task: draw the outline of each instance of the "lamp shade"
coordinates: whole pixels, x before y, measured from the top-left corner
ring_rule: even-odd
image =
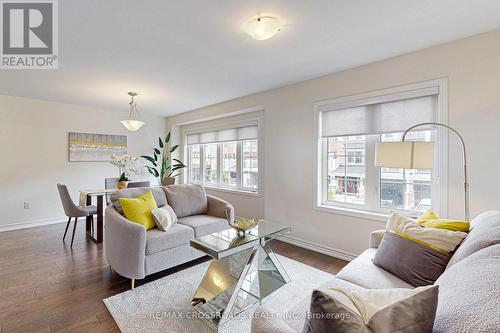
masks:
[[[405,141],[401,142],[377,142],[375,152],[375,166],[394,168],[417,169],[432,169],[433,165],[434,151],[434,144],[431,142],[420,142],[422,141],[410,142]]]
[[[139,130],[144,124],[144,122],[136,120],[130,119],[126,120],[124,120],[120,121],[123,126],[129,131],[130,131],[134,132]]]
[[[254,19],[247,23],[246,29],[249,36],[257,40],[266,40],[274,36],[278,32],[280,31],[280,22],[275,17],[267,16],[262,16]]]

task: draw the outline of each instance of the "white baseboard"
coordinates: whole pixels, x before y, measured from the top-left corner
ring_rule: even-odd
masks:
[[[282,241],[294,245],[323,254],[347,261],[351,261],[359,255],[357,255],[348,252],[318,244],[291,236],[286,235],[278,239]]]
[[[18,223],[14,223],[5,225],[0,225],[0,232],[1,232],[24,229],[35,227],[43,226],[60,223],[65,222],[67,222],[68,217],[63,217],[59,218],[56,218],[39,220],[22,222]]]

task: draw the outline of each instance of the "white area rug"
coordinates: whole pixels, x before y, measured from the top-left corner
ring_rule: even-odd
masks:
[[[195,312],[191,306],[191,300],[209,264],[206,262],[165,277],[103,300],[120,329],[124,333],[147,332],[203,333],[213,332],[200,319],[187,318]],[[332,275],[285,257],[277,255],[284,268],[288,273],[292,281],[280,289],[264,306],[278,313],[282,312],[291,305],[303,299],[314,287],[322,284],[332,278]],[[227,323],[218,332],[233,333],[250,333],[251,315],[254,309],[250,309]]]

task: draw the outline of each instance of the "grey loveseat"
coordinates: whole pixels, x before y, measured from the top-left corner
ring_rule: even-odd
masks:
[[[148,275],[167,269],[203,256],[204,254],[192,248],[189,243],[191,239],[230,228],[227,220],[234,220],[234,208],[227,202],[206,194],[204,188],[198,185],[172,185],[166,187],[134,188],[119,190],[110,197],[111,203],[105,210],[105,230],[104,241],[106,258],[111,266],[118,274],[131,279],[133,288],[135,279],[141,279]],[[118,199],[123,197],[130,198],[138,197],[151,190],[159,207],[169,204],[177,215],[178,220],[166,233],[156,228],[146,230],[142,225],[131,222],[125,218]]]
[[[480,215],[471,222],[471,229],[468,235],[455,252],[448,264],[444,273],[436,280],[435,284],[439,285],[439,295],[437,312],[433,332],[445,333],[466,332],[498,332],[500,327],[500,211],[490,211]],[[265,304],[257,311],[262,313],[253,317],[252,326],[252,333],[292,333],[301,332],[310,303],[312,289],[343,288],[355,289],[360,288],[414,288],[387,271],[373,264],[372,260],[383,237],[384,230],[372,232],[370,239],[370,248],[343,268],[340,272],[325,284],[315,286],[312,280],[309,290],[305,291],[302,299],[293,304],[289,304],[279,311],[275,309],[266,308]]]

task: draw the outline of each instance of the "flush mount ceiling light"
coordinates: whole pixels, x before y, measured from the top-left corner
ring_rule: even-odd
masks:
[[[248,22],[246,28],[248,35],[254,39],[259,40],[266,40],[272,38],[276,33],[280,31],[281,27],[279,20],[277,18],[269,16],[261,16],[256,18],[255,18]]]
[[[144,124],[145,123],[136,119],[138,114],[137,105],[134,100],[134,97],[138,95],[136,92],[130,92],[127,94],[131,96],[129,115],[129,119],[120,121],[123,126],[129,131],[130,131],[134,132],[139,130]]]

